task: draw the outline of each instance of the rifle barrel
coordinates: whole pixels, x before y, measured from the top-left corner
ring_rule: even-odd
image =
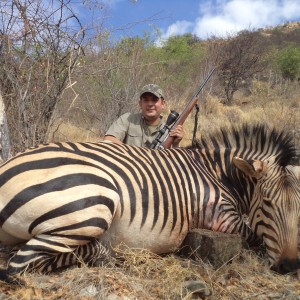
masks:
[[[203,88],[214,72],[216,68],[217,67],[213,67],[211,71],[210,71],[208,75],[202,83],[195,94],[193,98],[197,98],[199,94]]]
[[[198,98],[197,98],[203,88],[214,72],[216,68],[217,67],[213,67],[206,78],[204,80],[201,84],[193,97],[190,101],[186,106],[175,122],[173,124],[171,128],[171,129],[176,126],[178,125],[182,125],[190,113],[193,108],[196,104],[198,100]],[[170,148],[174,140],[174,137],[167,136],[166,139],[160,144],[165,148]]]

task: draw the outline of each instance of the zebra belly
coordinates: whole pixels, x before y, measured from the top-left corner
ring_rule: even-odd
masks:
[[[0,244],[6,245],[9,246],[13,246],[18,244],[22,242],[24,242],[25,241],[12,235],[8,233],[1,229],[0,230]]]
[[[146,226],[141,228],[140,224],[138,222],[134,222],[128,226],[128,222],[120,220],[118,221],[114,220],[112,224],[108,230],[100,237],[100,241],[105,245],[112,248],[118,247],[122,245],[132,248],[138,248],[147,249],[155,253],[159,254],[166,253],[170,253],[175,251],[179,248],[187,234],[189,230],[183,229],[180,233],[178,228],[175,227],[170,233],[170,228],[166,227],[165,229],[161,230],[161,228],[154,228],[152,229]]]

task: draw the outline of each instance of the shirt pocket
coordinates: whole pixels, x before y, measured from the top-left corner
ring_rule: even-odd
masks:
[[[141,130],[141,128],[136,128],[135,126],[131,126],[128,130],[127,134],[125,138],[124,143],[134,146],[137,146],[142,147],[144,144],[143,138],[143,134]]]
[[[128,131],[127,135],[131,137],[138,137],[142,138],[143,134],[140,126],[130,126],[128,130]]]

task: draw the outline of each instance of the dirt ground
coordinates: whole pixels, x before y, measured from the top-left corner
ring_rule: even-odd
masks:
[[[261,300],[274,299],[300,300],[300,273],[287,275],[280,275],[270,271],[266,259],[249,250],[244,250],[230,262],[215,270],[211,265],[200,260],[195,261],[180,258],[174,255],[169,255],[164,257],[153,254],[145,250],[129,250],[124,252],[122,261],[113,260],[105,266],[99,267],[91,267],[85,266],[73,267],[47,275],[26,273],[19,277],[24,285],[10,285],[0,282],[0,299],[48,300],[65,299],[85,300],[90,299],[121,300],[150,299],[187,299],[236,300],[257,299]],[[192,281],[205,283],[205,294],[195,293],[184,288],[186,282]],[[1,252],[1,262],[4,267],[7,252]]]

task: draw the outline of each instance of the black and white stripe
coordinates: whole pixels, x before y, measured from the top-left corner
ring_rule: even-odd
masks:
[[[224,130],[208,139],[200,141],[197,146],[184,149],[154,150],[107,143],[58,143],[41,146],[19,154],[0,167],[0,240],[2,244],[14,245],[20,243],[24,244],[10,260],[7,270],[8,276],[29,269],[49,271],[75,263],[78,258],[88,261],[108,253],[107,249],[123,243],[131,247],[147,248],[156,253],[168,253],[178,248],[190,229],[199,227],[230,233],[239,233],[251,243],[257,243],[261,238],[265,242],[271,263],[278,265],[285,260],[295,260],[294,240],[300,209],[298,168],[288,166],[297,153],[288,135],[274,131],[268,132],[264,126],[244,127],[240,129]],[[250,214],[250,228],[244,221],[243,214]]]

